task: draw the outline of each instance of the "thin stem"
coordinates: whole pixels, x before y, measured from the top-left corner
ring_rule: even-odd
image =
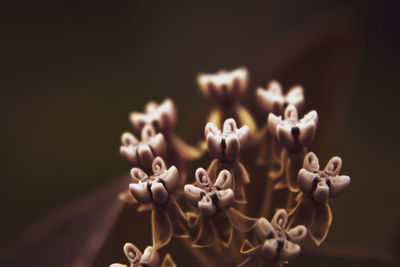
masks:
[[[267,217],[269,213],[271,208],[271,204],[274,191],[273,188],[273,179],[269,177],[268,173],[267,175],[267,181],[266,190],[264,193],[262,204],[260,211],[260,217]]]
[[[217,267],[217,263],[203,251],[202,252],[201,248],[196,248],[192,247],[192,242],[194,241],[190,238],[182,238],[184,239],[179,239],[183,241],[185,245],[184,246],[192,255],[192,256],[198,260],[198,262],[205,266]]]

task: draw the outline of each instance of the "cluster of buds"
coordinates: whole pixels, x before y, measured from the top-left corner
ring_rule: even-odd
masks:
[[[131,267],[141,266],[158,267],[177,266],[168,253],[161,263],[158,250],[168,244],[173,237],[181,239],[200,263],[205,266],[217,266],[218,262],[225,266],[270,266],[277,267],[294,259],[301,251],[300,243],[308,234],[318,246],[326,238],[332,219],[328,200],[342,194],[349,185],[350,177],[339,174],[342,164],[340,157],[333,157],[324,169],[320,171],[318,158],[313,152],[306,153],[316,134],[318,122],[317,111],[310,111],[301,117],[304,101],[303,87],[294,86],[284,96],[280,84],[275,81],[270,82],[266,89],[260,87],[255,91],[256,102],[267,119],[266,124],[259,129],[252,116],[240,102],[249,86],[248,71],[243,67],[230,72],[222,71],[215,74],[200,74],[197,79],[202,94],[217,105],[211,113],[204,128],[205,138],[193,147],[172,133],[177,121],[177,112],[174,104],[169,98],[159,105],[153,102],[146,105],[144,113],[134,112],[129,116],[134,129],[142,135],[140,141],[129,133],[122,134],[121,156],[131,168],[131,182],[127,193],[132,203],[140,204],[139,210],[151,210],[152,244],[143,253],[131,243],[125,243],[124,250]],[[247,208],[256,197],[264,193],[264,197],[261,212],[250,217]],[[286,208],[271,205],[275,190],[287,190]],[[246,147],[252,156],[257,149],[260,155],[252,160],[258,164],[257,170],[248,172],[241,160],[248,163],[252,157],[243,156]],[[186,162],[211,159],[208,169],[198,168],[189,171]],[[259,184],[265,184],[265,188],[257,187],[257,194],[246,194],[246,189],[254,179]],[[271,220],[267,220],[269,207],[277,211]],[[247,233],[254,229],[254,243],[247,240]],[[205,247],[214,248],[212,257],[206,253]],[[113,264],[109,267],[128,266],[121,264]],[[191,236],[197,232],[196,238]]]

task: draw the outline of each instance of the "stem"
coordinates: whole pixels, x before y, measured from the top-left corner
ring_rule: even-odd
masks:
[[[217,263],[204,253],[204,251],[201,251],[201,248],[196,248],[192,247],[192,242],[193,242],[192,238],[186,238],[182,239],[179,239],[183,241],[185,245],[183,246],[190,252],[194,258],[196,258],[199,263],[204,266],[217,267]]]
[[[260,210],[260,217],[267,217],[270,211],[273,193],[274,192],[273,187],[273,179],[269,177],[268,173],[267,175],[267,183],[266,187],[267,187],[263,197],[262,206]]]

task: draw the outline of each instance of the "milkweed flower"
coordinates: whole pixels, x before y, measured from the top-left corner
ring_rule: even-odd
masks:
[[[281,209],[276,211],[271,222],[264,218],[260,218],[257,222],[255,229],[255,236],[258,244],[254,246],[248,241],[246,239],[242,246],[241,252],[245,255],[249,256],[240,266],[261,266],[266,263],[270,263],[270,265],[275,266],[272,263],[279,265],[290,260],[299,255],[301,249],[298,243],[302,241],[306,237],[307,231],[306,226],[300,225],[290,229],[287,228],[288,215],[285,209]]]
[[[301,110],[303,106],[304,102],[304,98],[303,87],[299,86],[292,87],[285,95],[283,95],[282,88],[279,82],[275,81],[271,81],[266,88],[259,87],[256,91],[256,100],[259,106],[263,111],[268,113],[272,113],[278,116],[283,114],[285,108],[289,105],[295,106],[297,110]]]
[[[147,125],[142,129],[141,134],[141,142],[135,136],[130,133],[126,132],[122,134],[121,141],[120,153],[122,158],[128,163],[130,167],[138,167],[146,169],[150,169],[153,161],[157,156],[163,156],[166,151],[166,142],[163,134],[159,133],[157,134],[154,129],[151,125]]]
[[[328,202],[329,198],[333,198],[342,194],[348,187],[350,183],[350,177],[346,175],[339,175],[342,165],[342,160],[338,157],[331,158],[324,169],[320,171],[319,161],[317,157],[313,152],[309,152],[304,158],[303,167],[298,174],[298,182],[302,195],[299,202],[292,212],[293,214],[293,223],[298,224],[300,223],[306,225],[313,240],[318,246],[326,238],[332,219],[331,210]]]

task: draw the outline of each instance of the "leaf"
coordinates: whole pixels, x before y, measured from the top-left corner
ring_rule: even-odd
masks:
[[[157,249],[161,248],[166,245],[168,244],[171,239],[173,231],[172,226],[171,220],[170,219],[164,208],[162,207],[155,206],[152,212],[152,228],[153,246]]]
[[[186,221],[186,216],[181,209],[179,205],[175,200],[171,200],[168,205],[168,210],[169,214],[172,224],[173,230],[173,234],[175,237],[182,238],[186,238],[190,237],[190,236],[187,230],[183,225],[182,223],[182,219]]]
[[[262,245],[254,246],[252,245],[248,239],[245,239],[242,244],[240,249],[240,253],[246,255],[250,255],[256,252],[261,246]]]
[[[235,176],[237,179],[237,183],[240,184],[249,184],[250,182],[250,178],[248,173],[244,166],[244,165],[239,162],[238,162],[234,164],[233,169],[234,167],[234,172]]]
[[[215,230],[209,219],[205,219],[202,215],[199,219],[201,220],[199,232],[195,240],[192,245],[194,247],[204,247],[211,246],[215,240]]]
[[[201,217],[198,213],[192,212],[186,212],[186,219],[188,223],[188,226],[191,228],[195,227],[198,223],[199,222],[199,218]]]
[[[231,208],[227,210],[226,209],[225,213],[233,226],[235,228],[243,232],[247,232],[254,228],[256,224],[257,220],[254,218],[248,217],[244,215],[235,209]]]
[[[164,258],[162,262],[160,267],[176,267],[176,265],[169,253],[167,253]]]
[[[311,237],[317,246],[319,246],[325,239],[327,235],[332,221],[332,217],[331,210],[329,206],[328,202],[324,203],[318,203],[316,206],[315,214],[315,218],[309,229],[309,232]]]
[[[185,142],[180,138],[177,136],[173,134],[171,134],[170,138],[173,147],[175,147],[176,151],[179,156],[185,160],[193,161],[199,158],[204,154],[205,150],[203,150],[199,147],[195,147],[190,145]]]
[[[214,217],[212,221],[214,227],[216,231],[216,236],[218,241],[224,246],[228,248],[232,239],[233,230],[232,226],[230,222],[224,213],[220,213],[219,215]]]

